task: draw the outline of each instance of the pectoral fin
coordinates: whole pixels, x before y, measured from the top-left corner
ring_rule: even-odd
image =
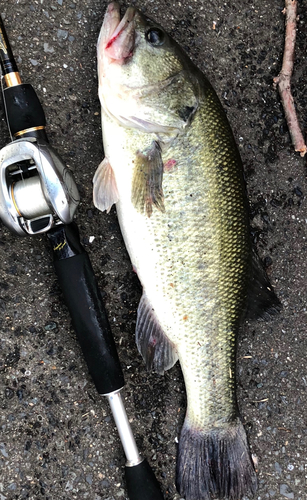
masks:
[[[107,158],[105,158],[100,164],[95,173],[93,180],[93,197],[94,205],[100,210],[109,212],[113,204],[117,202],[119,198],[119,196],[116,182],[114,172]]]
[[[146,364],[147,369],[152,369],[158,373],[162,374],[174,365],[178,359],[178,356],[174,346],[169,340],[164,333],[159,322],[155,312],[148,300],[147,295],[143,292],[138,309],[136,329],[136,342],[138,349],[142,356]]]
[[[134,206],[140,213],[144,213],[150,218],[154,206],[159,210],[164,212],[164,199],[162,186],[163,172],[163,163],[161,153],[161,149],[158,142],[154,141],[147,149],[142,152],[138,151],[136,157],[133,175],[131,199]]]

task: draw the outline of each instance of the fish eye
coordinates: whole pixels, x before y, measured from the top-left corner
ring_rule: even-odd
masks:
[[[151,28],[146,32],[145,37],[146,39],[151,45],[156,46],[162,45],[164,42],[165,36],[164,38],[164,33],[161,29],[157,28]]]

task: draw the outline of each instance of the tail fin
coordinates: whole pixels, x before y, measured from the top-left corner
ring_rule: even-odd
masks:
[[[177,488],[181,496],[188,500],[211,500],[215,498],[222,500],[241,500],[244,495],[253,495],[257,488],[257,480],[248,445],[245,431],[239,418],[234,422],[222,427],[212,428],[208,432],[200,431],[191,428],[185,423],[181,432],[178,451],[177,468]]]

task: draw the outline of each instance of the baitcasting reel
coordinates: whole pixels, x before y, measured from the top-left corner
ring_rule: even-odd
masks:
[[[0,217],[4,223],[10,230],[19,235],[33,235],[46,232],[58,223],[68,224],[72,222],[74,214],[80,200],[77,187],[71,173],[58,155],[48,143],[39,139],[28,137],[13,142],[4,147],[0,152]]]

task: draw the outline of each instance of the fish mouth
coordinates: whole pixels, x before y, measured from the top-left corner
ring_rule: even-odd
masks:
[[[117,2],[113,2],[108,5],[101,30],[98,42],[98,51],[102,51],[106,57],[119,63],[123,63],[132,56],[135,43],[135,17],[137,10],[133,7],[129,7],[121,20],[120,7]]]

